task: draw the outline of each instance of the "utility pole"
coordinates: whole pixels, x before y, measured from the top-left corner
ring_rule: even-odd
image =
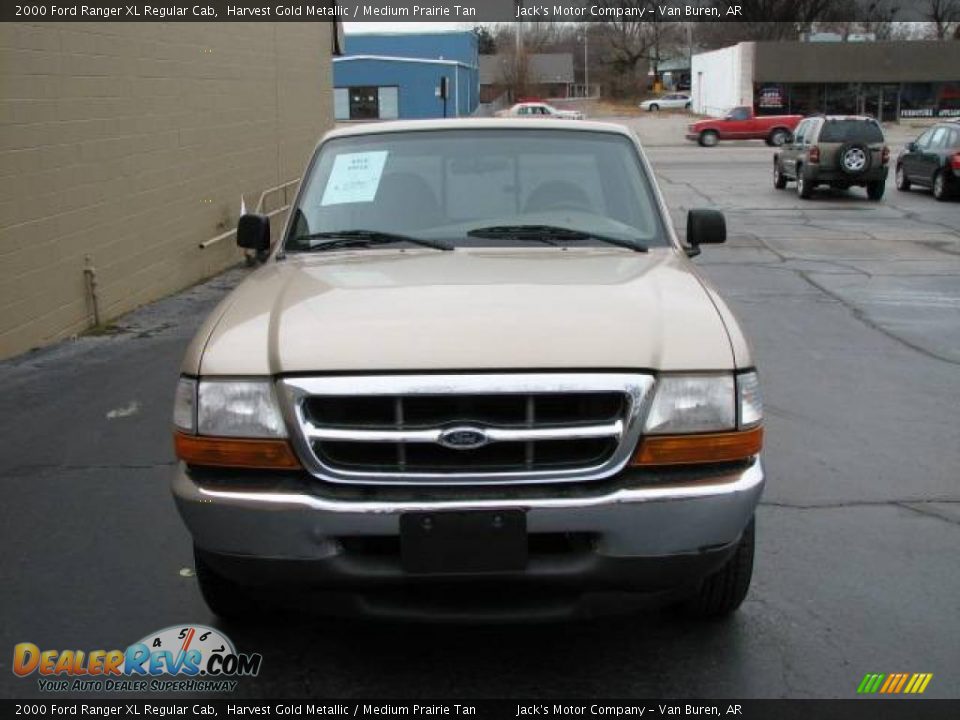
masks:
[[[516,30],[515,37],[516,43],[514,61],[514,87],[512,92],[514,96],[512,100],[519,103],[519,89],[526,93],[526,74],[524,66],[523,47],[523,35],[524,23],[521,19],[516,22]],[[514,0],[517,11],[517,16],[520,16],[519,9],[524,7],[524,0]]]
[[[589,88],[589,79],[588,56],[588,42],[589,32],[586,26],[584,28],[584,87],[585,85],[584,96],[588,97],[590,93]]]
[[[523,47],[523,40],[522,38],[524,21],[519,20],[515,23],[517,28],[515,36],[516,44],[516,56],[519,62]],[[524,0],[515,0],[516,8],[521,9],[524,5]]]

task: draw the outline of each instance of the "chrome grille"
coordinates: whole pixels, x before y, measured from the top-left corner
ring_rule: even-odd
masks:
[[[614,373],[542,373],[538,374],[414,375],[305,378],[285,378],[278,383],[290,426],[298,430],[293,439],[309,470],[318,477],[335,482],[382,484],[448,484],[580,481],[610,476],[625,464],[639,437],[639,417],[653,380],[651,376]]]

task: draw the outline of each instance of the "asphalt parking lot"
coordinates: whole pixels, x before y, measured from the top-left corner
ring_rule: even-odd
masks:
[[[657,141],[648,150],[679,229],[689,207],[715,207],[727,213],[729,242],[706,250],[695,262],[729,300],[753,343],[762,373],[766,404],[768,486],[758,516],[758,556],[752,591],[739,614],[725,623],[691,624],[662,611],[559,626],[474,627],[377,625],[320,618],[248,628],[222,625],[241,651],[264,653],[262,674],[239,687],[239,696],[413,697],[851,697],[866,672],[932,672],[929,697],[960,697],[960,571],[960,202],[938,203],[926,192],[897,193],[891,178],[883,202],[868,202],[863,191],[821,192],[810,202],[771,187],[771,149],[754,142],[709,149]],[[20,680],[9,671],[12,644],[28,641],[47,648],[121,648],[159,628],[187,622],[221,625],[206,609],[193,578],[191,545],[170,498],[167,483],[173,460],[169,429],[173,387],[184,347],[204,314],[245,274],[237,270],[121,319],[118,334],[83,338],[0,363],[0,472],[6,497],[0,509],[5,548],[1,556],[0,694],[7,697],[39,696],[35,680]],[[645,120],[630,119],[643,138]]]

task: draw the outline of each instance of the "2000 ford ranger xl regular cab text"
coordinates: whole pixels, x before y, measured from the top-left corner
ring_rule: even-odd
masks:
[[[209,606],[221,616],[255,616],[294,587],[313,597],[310,608],[407,618],[547,618],[592,612],[612,599],[653,597],[702,616],[727,615],[743,602],[753,569],[754,511],[763,488],[761,395],[750,350],[732,313],[687,259],[703,244],[725,241],[724,216],[712,210],[689,211],[685,245],[680,243],[639,142],[621,126],[581,121],[488,120],[373,123],[327,133],[314,153],[281,237],[271,251],[269,219],[247,214],[238,224],[238,243],[267,258],[206,320],[186,353],[175,400],[175,502],[194,539],[199,585]]]

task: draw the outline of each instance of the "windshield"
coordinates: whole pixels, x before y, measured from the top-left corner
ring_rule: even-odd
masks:
[[[398,234],[460,246],[497,246],[529,244],[529,233],[468,233],[493,226],[547,226],[625,240],[647,247],[669,245],[650,183],[631,140],[611,133],[538,129],[479,129],[397,132],[335,139],[323,144],[308,173],[285,245],[286,252],[310,251],[329,239],[325,234],[359,230]],[[585,237],[579,245],[603,245],[602,239]]]

